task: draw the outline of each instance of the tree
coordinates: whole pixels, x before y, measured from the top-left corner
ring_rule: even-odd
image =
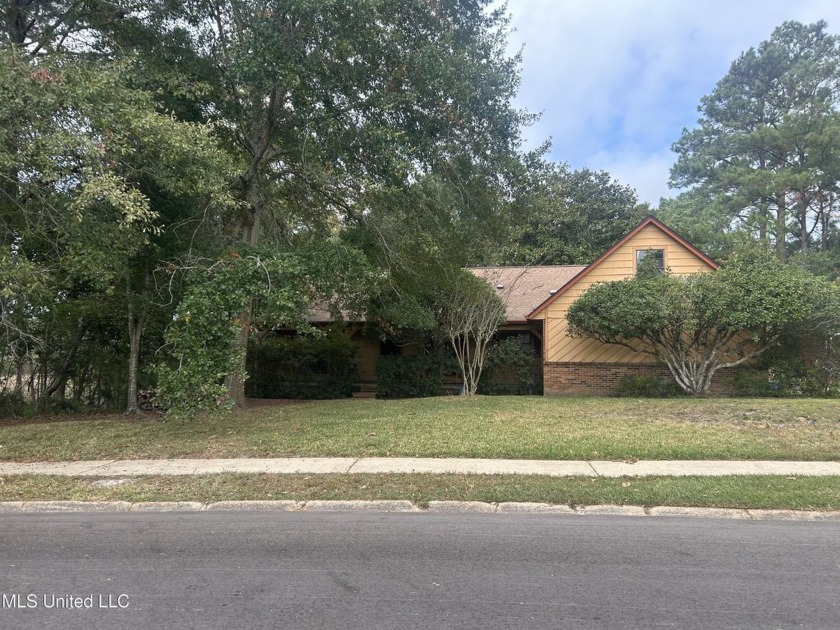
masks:
[[[727,208],[706,187],[698,187],[682,193],[673,198],[661,199],[659,207],[654,213],[656,217],[714,260],[721,260],[728,257],[741,246],[749,246],[754,243],[754,238],[734,224]]]
[[[673,147],[679,157],[671,172],[672,187],[698,186],[708,194],[731,222],[760,240],[774,243],[778,257],[785,258],[789,244],[803,251],[813,246],[826,247],[837,218],[837,195],[840,184],[840,113],[836,110],[840,99],[840,39],[827,33],[825,21],[807,25],[788,21],[773,31],[770,39],[740,55],[711,94],[702,98],[697,129],[685,130]]]
[[[238,319],[246,309],[252,321],[247,325],[266,330],[289,326],[302,333],[321,334],[307,323],[307,314],[314,301],[327,305],[337,320],[342,312],[359,313],[370,284],[369,270],[362,254],[338,242],[315,244],[307,248],[283,252],[265,248],[231,249],[222,260],[195,260],[190,268],[178,268],[175,273],[188,274],[187,289],[166,332],[167,359],[158,363],[157,370],[160,400],[173,414],[191,416],[198,412],[228,409],[233,405],[226,384],[229,375],[237,371],[246,351],[237,344],[244,324]]]
[[[185,4],[185,19],[193,25],[193,50],[202,51],[207,66],[218,74],[208,98],[229,146],[243,164],[234,186],[242,203],[240,241],[254,245],[265,232],[285,236],[313,226],[338,225],[364,220],[366,198],[375,188],[406,187],[419,177],[457,159],[476,165],[493,163],[496,155],[510,153],[519,143],[519,126],[528,118],[509,105],[518,84],[517,58],[505,58],[506,20],[501,10],[489,10],[490,2],[366,0],[355,2],[257,2],[253,0],[203,0]],[[237,405],[244,405],[243,380],[232,374],[228,388]],[[243,348],[247,341],[247,313],[243,313]]]
[[[0,260],[4,285],[0,302],[0,316],[4,323],[3,349],[19,374],[26,364],[33,377],[32,396],[62,396],[84,344],[96,343],[90,320],[99,320],[103,312],[128,314],[130,338],[127,375],[129,393],[136,387],[141,321],[132,316],[133,300],[114,306],[114,294],[130,294],[137,260],[148,260],[148,252],[161,244],[162,224],[176,215],[164,215],[155,200],[166,196],[181,208],[192,208],[196,214],[222,212],[232,204],[225,185],[231,164],[213,140],[206,126],[183,123],[157,111],[148,93],[133,88],[128,79],[130,65],[125,62],[108,63],[82,56],[44,55],[35,60],[16,48],[0,50],[0,90],[6,95],[0,104],[0,238],[9,253]]]
[[[439,202],[451,216],[472,216],[476,220],[455,222],[461,231],[494,213],[483,211],[505,195],[506,170],[516,162],[520,126],[531,118],[510,105],[518,83],[518,57],[506,57],[507,17],[488,0],[328,1],[233,0],[44,2],[11,2],[0,24],[1,45],[16,54],[21,75],[4,84],[0,137],[0,197],[31,209],[3,214],[6,244],[19,242],[0,270],[10,293],[3,321],[17,341],[4,347],[15,357],[32,354],[32,340],[47,338],[40,298],[51,313],[68,303],[67,316],[55,317],[50,337],[50,365],[40,372],[56,377],[56,395],[80,380],[70,373],[93,338],[91,326],[69,315],[84,304],[88,315],[110,315],[128,323],[128,340],[118,351],[126,358],[131,407],[145,322],[153,320],[158,332],[197,282],[201,287],[209,277],[196,269],[221,269],[233,250],[244,260],[261,241],[288,254],[313,241],[326,242],[353,225],[386,236],[387,206],[375,207],[377,198],[411,198],[413,186],[422,180],[437,181],[442,195],[424,194],[424,210]],[[238,369],[226,371],[228,395],[243,405],[244,351],[264,287],[259,287],[236,318],[241,334],[228,351],[238,359]],[[110,177],[112,198],[100,194],[83,213],[85,229],[75,226],[72,238],[57,237],[54,226],[68,225],[72,200],[86,187],[86,177],[101,172]],[[113,202],[119,192],[121,204],[131,200],[144,219],[115,232],[120,210]],[[54,142],[65,142],[44,159],[60,173],[52,182],[28,153]],[[75,67],[91,68],[91,93],[68,97],[81,83],[68,81]],[[173,299],[163,304],[155,296],[155,280],[170,277]],[[193,160],[177,160],[164,141],[168,138],[182,148],[194,148]],[[72,244],[63,265],[45,265],[51,246],[57,253]],[[292,283],[305,299],[312,295],[306,283]],[[226,150],[221,169],[212,139]],[[129,93],[140,107],[119,109]],[[101,277],[90,273],[101,262],[105,263]],[[102,118],[120,110],[120,120]],[[37,90],[25,80],[38,76]],[[98,238],[80,238],[86,229]],[[85,267],[70,273],[70,263]],[[159,133],[169,123],[173,133]],[[181,143],[188,130],[195,137]]]
[[[668,274],[640,274],[631,279],[594,285],[572,305],[567,315],[570,335],[623,346],[655,357],[667,366],[680,387],[690,394],[703,395],[708,392],[714,375],[718,370],[739,365],[761,354],[787,336],[804,330],[837,332],[840,309],[837,287],[794,266],[786,265],[763,252],[751,251],[736,257],[718,271],[679,277]]]
[[[509,264],[589,264],[650,213],[646,204],[640,204],[634,190],[615,181],[605,171],[571,170],[566,164],[558,165],[548,164],[538,158],[526,162],[524,181],[510,210],[511,244],[505,245],[502,262]]]
[[[440,326],[453,348],[463,379],[464,394],[469,396],[476,395],[488,347],[497,329],[505,321],[505,304],[488,282],[466,271],[458,270],[458,274],[454,277],[446,297],[447,302],[440,316]]]

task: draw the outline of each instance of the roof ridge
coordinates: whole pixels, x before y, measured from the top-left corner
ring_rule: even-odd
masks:
[[[541,269],[564,268],[585,267],[588,265],[582,264],[577,264],[573,265],[490,265],[470,266],[466,266],[465,269]]]

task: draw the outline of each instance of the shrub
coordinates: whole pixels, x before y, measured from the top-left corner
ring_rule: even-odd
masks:
[[[424,354],[410,356],[387,355],[378,357],[375,364],[375,372],[377,383],[377,398],[407,398],[437,396],[445,393],[442,376],[444,371],[445,360],[437,356]]]
[[[674,381],[669,379],[663,379],[654,374],[646,375],[627,375],[621,378],[616,387],[616,396],[623,397],[662,398],[681,395],[682,391]]]
[[[479,383],[479,393],[487,395],[525,395],[542,393],[542,375],[540,359],[533,352],[531,348],[522,345],[517,337],[510,337],[493,343],[488,350],[484,365],[484,370]]]
[[[354,357],[358,347],[341,327],[334,327],[323,337],[306,336],[284,337],[269,336],[249,344],[248,361],[248,371],[251,376],[246,383],[247,396],[266,398],[329,399],[351,396],[357,369]]]
[[[9,392],[0,392],[0,417],[17,417],[27,415],[31,411],[23,397],[19,392],[15,393]]]
[[[735,394],[742,396],[771,397],[840,397],[840,349],[835,342],[825,341],[823,349],[817,352],[818,356],[807,360],[800,356],[798,349],[800,340],[792,339],[786,344],[769,352],[755,369],[738,370],[735,381]]]

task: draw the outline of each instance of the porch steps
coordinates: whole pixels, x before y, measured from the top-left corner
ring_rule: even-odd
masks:
[[[376,384],[363,384],[359,386],[359,390],[352,393],[352,398],[364,398],[369,399],[376,398]]]

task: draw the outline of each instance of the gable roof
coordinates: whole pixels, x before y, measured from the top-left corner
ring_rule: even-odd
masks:
[[[663,223],[654,217],[650,215],[635,227],[592,263],[584,268],[567,282],[555,293],[551,295],[526,315],[526,319],[531,319],[553,302],[588,274],[615,251],[646,227],[652,225],[683,246],[700,259],[715,269],[719,268],[718,264]]]
[[[548,266],[518,267],[512,266],[467,268],[470,272],[494,286],[506,305],[506,322],[525,322],[529,313],[583,270],[585,266],[575,265],[563,266]]]

